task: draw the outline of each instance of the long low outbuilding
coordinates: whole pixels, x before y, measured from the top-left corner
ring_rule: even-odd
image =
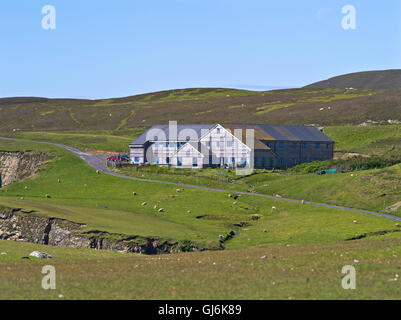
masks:
[[[240,124],[178,125],[173,121],[168,125],[154,125],[130,144],[130,162],[137,165],[150,164],[183,168],[229,167],[234,168],[288,168],[307,162],[329,160],[333,158],[334,146],[334,141],[317,128],[313,126],[299,126],[252,124]]]

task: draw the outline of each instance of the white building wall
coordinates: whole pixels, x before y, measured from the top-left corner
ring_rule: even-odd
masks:
[[[239,164],[244,159],[249,166],[251,159],[251,150],[231,133],[220,125],[218,125],[201,139],[202,145],[216,155],[217,159],[217,165],[222,164],[226,164],[232,167],[235,163]],[[242,133],[245,135],[245,132]]]
[[[145,162],[144,153],[144,148],[135,148],[131,146],[130,149],[130,163],[133,164],[142,164]]]
[[[188,144],[183,147],[172,157],[172,161],[171,165],[174,167],[187,168],[203,168],[203,156],[193,147],[189,144]]]

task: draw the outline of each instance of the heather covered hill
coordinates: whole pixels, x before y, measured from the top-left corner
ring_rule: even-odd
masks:
[[[182,123],[255,123],[300,125],[309,124],[330,125],[359,124],[369,120],[380,122],[388,122],[388,120],[401,120],[401,90],[345,89],[291,89],[260,92],[231,89],[197,88],[166,91],[113,99],[96,100],[70,99],[52,99],[23,97],[0,99],[0,133],[9,133],[15,131],[51,131],[60,130],[64,131],[111,130],[115,132],[127,129],[144,128],[154,124],[162,124],[174,119]]]
[[[360,72],[337,76],[326,80],[317,82],[307,86],[304,88],[312,88],[316,89],[329,88],[347,88],[372,89],[401,89],[401,70],[380,70],[378,71],[370,71]]]

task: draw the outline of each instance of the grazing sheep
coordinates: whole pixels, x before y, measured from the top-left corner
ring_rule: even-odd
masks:
[[[25,186],[24,189],[27,190],[28,188],[28,186]]]
[[[142,206],[144,206],[148,203],[144,202],[143,201]]]
[[[19,198],[22,200],[24,200],[24,197]]]
[[[159,212],[163,212],[164,210],[165,209],[161,208],[157,211]]]
[[[187,213],[190,214],[191,212],[191,210],[188,210]]]
[[[304,204],[306,202],[303,200],[302,199],[301,204]]]
[[[272,210],[276,210],[277,208],[274,206],[272,206]]]
[[[133,196],[136,196],[138,194],[135,192],[133,192]]]
[[[224,235],[220,234],[219,237],[220,239],[224,239]]]
[[[354,222],[356,225],[357,221],[358,220],[353,220],[353,224]]]
[[[46,194],[45,196],[46,198],[50,198],[52,197],[48,194]]]
[[[96,170],[96,174],[100,174],[100,171],[98,170]]]
[[[58,183],[61,183],[61,181],[62,180],[58,179]]]
[[[176,189],[176,192],[181,192],[181,189]]]
[[[230,198],[233,196],[230,194],[227,196]]]
[[[238,204],[237,203],[237,201],[233,202],[234,205]]]
[[[398,223],[394,225],[397,227],[400,227],[400,224]]]
[[[158,208],[157,205],[154,205],[154,209],[157,209]]]
[[[265,233],[268,231],[265,229],[262,231]]]

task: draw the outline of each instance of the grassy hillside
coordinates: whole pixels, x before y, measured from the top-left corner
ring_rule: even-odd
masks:
[[[300,299],[392,299],[401,297],[398,279],[401,229],[391,220],[360,213],[243,195],[235,200],[229,196],[229,190],[242,190],[347,206],[379,211],[401,200],[401,166],[324,176],[261,171],[254,175],[238,179],[232,174],[227,175],[233,182],[229,183],[216,175],[216,170],[167,170],[150,168],[144,172],[128,168],[122,172],[135,176],[228,189],[226,193],[187,188],[179,193],[176,186],[129,180],[97,173],[79,158],[60,148],[43,144],[0,140],[0,150],[36,150],[51,154],[53,160],[32,179],[14,184],[0,190],[0,205],[35,211],[39,215],[57,217],[88,224],[82,232],[98,230],[119,234],[193,242],[203,248],[214,249],[220,247],[220,236],[234,230],[237,234],[223,244],[226,250],[155,256],[144,256],[114,252],[43,246],[26,243],[0,241],[0,299]],[[336,151],[382,156],[401,156],[401,125],[351,126],[368,120],[383,121],[401,119],[401,90],[298,89],[263,92],[223,89],[187,89],[169,91],[124,98],[93,101],[31,98],[0,99],[0,136],[6,135],[65,144],[86,151],[127,152],[128,143],[153,123],[165,123],[169,120],[194,123],[239,122],[298,124],[314,123],[326,126],[325,133],[336,141]],[[57,269],[58,280],[55,292],[41,289],[43,259],[20,259],[34,250],[47,251],[55,257],[51,262]],[[357,268],[357,290],[343,290],[341,286],[341,267],[352,264]],[[401,208],[390,213],[400,216]]]
[[[314,173],[304,174],[298,174],[285,171],[275,172],[264,170],[256,170],[254,174],[248,177],[238,178],[233,171],[224,176],[232,180],[228,182],[215,173],[225,171],[220,169],[216,171],[212,169],[197,171],[189,169],[175,169],[151,168],[137,171],[132,168],[123,168],[116,171],[122,174],[143,178],[181,183],[200,185],[208,187],[228,190],[247,191],[270,195],[278,194],[284,197],[296,199],[344,206],[380,212],[384,212],[401,216],[401,205],[397,210],[387,211],[388,207],[401,201],[401,165],[396,165],[391,167],[380,169],[365,170],[319,176]]]
[[[365,127],[359,126],[334,126],[325,128],[325,133],[334,140],[336,141],[335,147],[337,152],[353,152],[371,155],[383,156],[387,154],[399,154],[401,157],[401,125],[373,125]]]
[[[36,150],[51,153],[53,161],[35,177],[0,190],[0,205],[35,210],[36,214],[67,219],[88,224],[83,231],[100,230],[129,235],[152,236],[178,240],[188,240],[208,248],[216,248],[219,244],[219,235],[234,230],[239,233],[223,244],[227,250],[155,256],[145,256],[115,252],[43,246],[21,242],[0,241],[0,299],[307,299],[368,299],[399,298],[401,294],[396,276],[399,272],[400,229],[391,220],[360,213],[248,196],[240,196],[236,202],[226,194],[188,188],[177,194],[175,186],[128,180],[96,173],[79,158],[64,150],[50,145],[7,141],[0,141],[0,150]],[[20,258],[35,250],[46,251],[54,256],[50,263],[57,269],[57,290],[42,290],[41,285],[43,260]],[[294,182],[277,179],[277,187],[300,184],[298,191],[304,189],[312,195],[324,190],[317,181],[311,182],[301,176],[294,176]],[[341,270],[344,265],[354,265],[357,270],[357,290],[343,290],[341,286]],[[262,175],[244,178],[262,188],[267,181],[275,184],[276,174]],[[338,191],[338,185],[358,186],[358,182],[345,177],[332,187]],[[162,214],[153,208],[154,204],[165,209]],[[311,186],[321,190],[307,190]],[[316,175],[307,175],[312,179]]]
[[[317,82],[307,86],[304,88],[312,88],[316,89],[329,88],[348,88],[371,89],[401,89],[401,70],[379,70],[377,71],[370,71],[353,73],[334,77],[327,80]]]
[[[20,131],[12,134],[2,134],[2,136],[10,136],[22,139],[40,141],[57,143],[67,145],[86,152],[100,152],[105,154],[119,152],[129,152],[129,143],[131,142],[145,130],[144,128],[137,128],[139,129],[122,130],[117,132],[108,130],[86,131],[51,131],[29,132]]]
[[[399,254],[401,247],[399,239],[389,237],[382,239],[370,239],[322,244],[300,244],[288,246],[277,245],[266,248],[239,250],[214,251],[156,256],[144,256],[124,253],[55,247],[49,247],[17,242],[0,241],[0,263],[0,299],[179,299],[314,299],[401,299],[401,288],[399,284],[400,262]],[[40,271],[44,264],[55,265],[57,277],[56,290],[42,290],[41,285],[43,275]],[[343,275],[341,272],[344,265],[353,265],[356,269],[356,290],[344,290],[341,285]],[[54,257],[50,262],[33,258],[29,260],[20,259],[34,250],[49,252]]]
[[[225,235],[232,230],[252,234],[249,239],[245,237],[243,241],[234,239],[225,244],[233,248],[261,246],[271,243],[298,243],[323,242],[344,240],[363,233],[394,229],[394,221],[359,213],[249,196],[241,196],[236,202],[225,193],[187,188],[180,193],[176,192],[176,186],[147,182],[133,181],[103,174],[99,175],[79,158],[58,147],[1,141],[0,149],[7,150],[33,148],[52,153],[54,160],[42,170],[36,178],[11,185],[0,192],[0,204],[30,210],[34,210],[43,215],[63,218],[76,222],[85,223],[89,226],[83,231],[98,230],[147,237],[155,236],[176,240],[189,240],[203,247],[215,248],[219,246],[219,234]],[[284,232],[285,228],[270,228],[274,224],[290,225],[291,221],[297,224],[293,230],[299,229],[304,231]],[[249,224],[246,228],[240,228],[241,222]],[[351,223],[355,218],[360,224]],[[164,212],[158,212],[158,208],[163,208]],[[253,215],[259,215],[256,221]],[[52,198],[45,198],[48,193]],[[138,195],[133,196],[134,190]],[[272,211],[273,206],[278,209]],[[308,226],[305,230],[305,222]]]
[[[236,123],[241,122],[250,123],[295,124],[301,125],[308,124],[330,125],[359,124],[367,120],[383,121],[392,120],[401,120],[401,90],[374,90],[366,89],[356,90],[334,89],[296,89],[259,92],[229,89],[182,89],[146,94],[123,98],[99,100],[50,99],[36,98],[12,98],[0,99],[0,134],[12,134],[19,131],[73,131],[80,132],[108,130],[113,135],[118,135],[121,131],[148,127],[153,124],[167,124],[169,120],[176,120],[181,123]]]

